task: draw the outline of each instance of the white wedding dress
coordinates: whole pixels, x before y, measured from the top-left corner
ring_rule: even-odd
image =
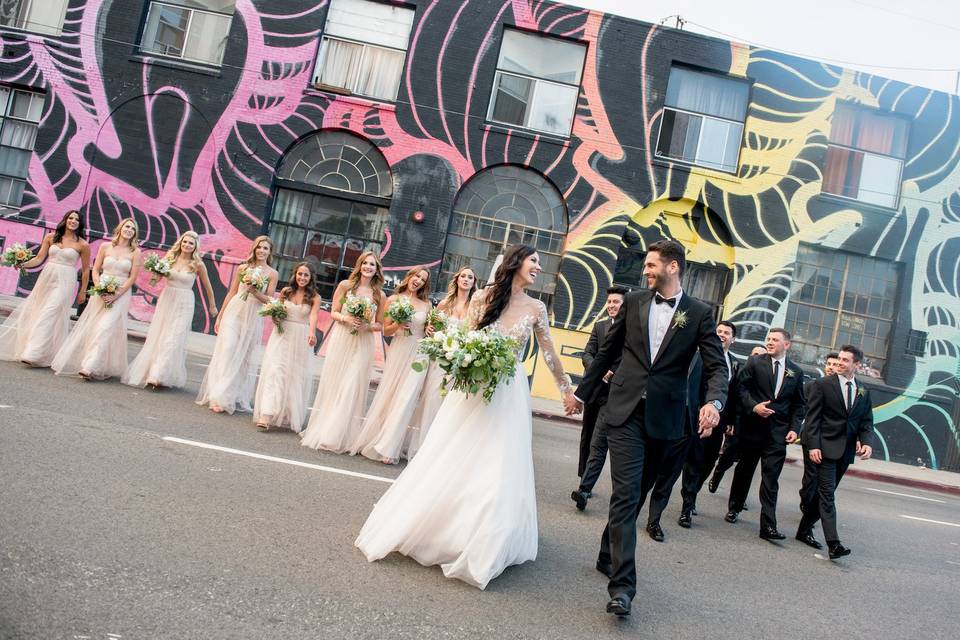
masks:
[[[531,333],[535,334],[547,365],[562,391],[570,388],[550,337],[546,308],[541,301],[527,297],[511,302],[492,328],[517,339],[521,346],[514,378],[499,387],[488,405],[479,394],[470,396],[451,391],[443,403],[417,455],[377,503],[354,543],[371,562],[396,551],[426,565],[440,565],[446,577],[456,578],[482,589],[507,567],[536,559],[538,542],[537,517],[532,450],[532,424],[530,394],[520,356]],[[481,315],[485,291],[479,293],[472,300],[468,320],[475,327]]]

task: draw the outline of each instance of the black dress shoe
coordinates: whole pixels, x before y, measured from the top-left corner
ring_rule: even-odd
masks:
[[[718,489],[719,485],[719,480],[714,477],[712,477],[709,481],[708,485],[708,489],[710,493],[716,493]]]
[[[583,511],[587,505],[588,497],[588,493],[577,490],[571,493],[571,499],[576,503],[576,507],[579,511]]]
[[[659,524],[647,525],[646,530],[650,538],[658,542],[663,542],[665,537],[662,529]]]
[[[815,549],[822,549],[822,544],[810,533],[802,534],[798,533],[795,537],[797,540]]]
[[[698,515],[698,512],[695,506],[690,509],[690,514],[693,515]]]
[[[732,524],[737,522],[739,514],[737,511],[733,511],[731,510],[725,515],[724,520],[727,522]]]
[[[613,572],[611,563],[606,563],[598,560],[596,564],[596,570],[603,574],[608,578],[611,578]]]
[[[631,604],[629,599],[624,595],[619,595],[612,598],[606,605],[606,611],[620,617],[629,616],[631,611]]]
[[[760,538],[770,541],[775,541],[784,540],[786,536],[774,528],[761,528],[759,535]]]
[[[677,522],[680,527],[689,529],[692,525],[692,521],[691,512],[685,511],[680,514]]]
[[[744,504],[741,509],[743,511],[749,511],[749,508],[747,504]]]
[[[844,546],[839,542],[835,542],[833,543],[828,543],[829,553],[829,558],[832,560],[849,555],[850,555],[851,551],[850,549]]]

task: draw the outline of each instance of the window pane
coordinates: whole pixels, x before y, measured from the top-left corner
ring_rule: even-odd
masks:
[[[4,0],[0,5],[0,24],[40,33],[55,35],[60,33],[62,29],[67,0],[35,0],[31,3],[27,0]]]
[[[858,198],[860,177],[864,154],[835,146],[828,146],[827,155],[822,186],[822,192],[853,198]]]
[[[324,34],[346,38],[361,42],[380,45],[405,50],[408,44],[409,35],[414,17],[414,11],[409,8],[364,0],[332,0],[328,13]]]
[[[585,49],[583,45],[506,28],[500,54],[498,69],[512,71],[544,79],[579,85],[582,71]]]
[[[22,196],[26,183],[22,181],[0,176],[0,203],[15,207],[19,207],[22,201]]]
[[[319,58],[323,68],[319,70],[314,80],[331,86],[352,89],[353,82],[363,51],[362,45],[324,38]]]
[[[703,118],[702,127],[696,160],[697,164],[728,171],[735,170],[736,151],[734,154],[734,166],[725,165],[725,159],[731,155],[729,147],[739,145],[738,137],[735,144],[731,143],[732,124],[725,121],[708,118]]]
[[[11,94],[11,90],[6,87],[0,87],[0,116],[7,115],[7,108]]]
[[[44,100],[43,95],[31,92],[17,91],[14,94],[14,100],[10,115],[20,119],[27,120],[38,123],[42,115]]]
[[[236,0],[171,0],[176,4],[182,4],[192,8],[198,8],[216,12],[232,14],[235,9]]]
[[[494,104],[492,119],[501,122],[524,126],[526,113],[533,87],[533,81],[525,78],[498,73],[497,80],[497,85],[494,96]]]
[[[403,71],[404,59],[404,52],[376,47],[368,46],[364,52],[357,79],[353,90],[358,94],[392,101],[396,99]]]
[[[313,200],[313,208],[311,212],[308,227],[319,229],[327,232],[342,233],[346,232],[349,220],[351,205],[350,201],[322,196],[316,196]]]
[[[539,82],[536,87],[533,107],[531,111],[528,124],[530,128],[566,135],[570,132],[575,111],[578,92],[576,87]]]
[[[296,227],[277,226],[275,235],[277,243],[276,253],[296,259],[301,259],[304,255],[304,243],[307,231]]]
[[[690,162],[695,162],[697,148],[703,117],[664,108],[663,117],[657,154],[663,156]]]
[[[670,72],[665,105],[742,122],[745,118],[749,87],[748,83],[712,73],[699,72],[681,67],[673,67]]]
[[[37,131],[37,126],[33,124],[21,122],[11,119],[7,119],[3,124],[2,135],[0,138],[0,144],[17,147],[22,149],[33,150]]]
[[[306,223],[307,215],[311,196],[299,192],[283,189],[278,190],[272,218],[274,222],[289,223],[303,225]]]
[[[4,147],[0,149],[0,174],[22,178],[26,178],[30,156],[30,152],[22,150]]]
[[[896,207],[900,186],[900,178],[901,160],[869,154],[864,154],[857,199],[861,201],[887,207]]]
[[[151,5],[141,46],[145,51],[178,57],[182,57],[186,36],[186,30],[189,20],[190,10],[153,3]]]
[[[906,155],[907,133],[907,122],[903,119],[874,110],[847,103],[838,103],[832,117],[830,140],[835,143],[877,153],[896,156],[902,158]]]
[[[220,64],[223,58],[231,23],[231,17],[200,12],[194,12],[184,53],[185,58],[216,64]]]

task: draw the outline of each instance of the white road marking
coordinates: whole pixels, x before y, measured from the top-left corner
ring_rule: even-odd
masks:
[[[268,461],[280,463],[354,477],[393,484],[394,479],[379,476],[350,471],[332,467],[272,456],[204,443],[180,438],[167,436],[162,438],[164,441],[218,451]]]
[[[12,405],[0,405],[0,409],[6,409],[13,408]]]
[[[868,490],[880,493],[910,498],[932,502],[939,503],[946,503],[946,501],[917,495],[897,492],[879,489],[871,487],[864,487]]]
[[[900,514],[900,517],[912,520],[942,525],[956,527],[960,528],[960,523],[955,523],[930,519],[908,515]]]

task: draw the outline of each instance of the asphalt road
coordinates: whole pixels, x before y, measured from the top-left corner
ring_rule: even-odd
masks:
[[[833,563],[792,539],[775,545],[757,538],[758,504],[733,526],[722,521],[729,477],[716,495],[703,494],[692,531],[676,527],[677,495],[664,517],[667,541],[659,544],[642,535],[638,544],[639,592],[631,619],[620,621],[604,613],[605,579],[592,568],[610,489],[607,475],[585,513],[576,512],[568,494],[575,486],[577,432],[572,427],[537,421],[534,441],[541,547],[537,561],[509,569],[482,592],[398,555],[370,565],[351,544],[370,509],[400,468],[303,449],[292,432],[259,433],[246,416],[216,415],[192,403],[201,363],[191,360],[191,390],[147,393],[112,382],[88,383],[0,362],[0,638],[76,639],[203,638],[764,638],[956,638],[960,597],[960,498],[847,478],[838,493],[842,538],[854,555]],[[782,478],[780,527],[795,532],[800,469],[787,466]],[[195,446],[185,440],[274,457],[266,459]]]

